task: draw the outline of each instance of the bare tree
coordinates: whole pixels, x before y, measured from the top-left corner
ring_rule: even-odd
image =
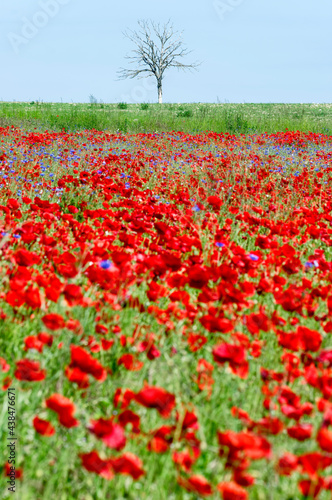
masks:
[[[136,65],[136,69],[121,69],[119,72],[120,79],[131,78],[143,78],[153,75],[157,79],[158,102],[162,104],[162,84],[165,71],[169,68],[173,67],[183,70],[188,70],[196,69],[200,63],[184,64],[179,60],[190,53],[185,47],[182,41],[181,33],[174,31],[173,25],[169,21],[162,26],[151,21],[142,20],[138,22],[140,28],[139,32],[135,31],[126,32],[123,34],[136,45],[136,49],[132,51],[133,55],[125,57],[132,63]]]

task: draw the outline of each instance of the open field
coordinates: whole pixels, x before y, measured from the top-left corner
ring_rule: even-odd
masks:
[[[9,461],[15,459],[15,497],[24,500],[194,500],[295,500],[303,498],[331,499],[332,478],[332,136],[311,133],[267,133],[270,126],[300,124],[321,130],[330,123],[330,107],[306,106],[284,106],[290,111],[286,119],[277,106],[254,105],[186,106],[194,116],[176,117],[179,106],[118,109],[114,107],[94,108],[66,105],[0,104],[2,122],[13,120],[26,128],[0,128],[0,395],[0,442],[15,444],[0,449],[0,496],[5,499],[14,497],[8,489]],[[265,133],[239,136],[212,132],[192,136],[181,131],[131,135],[128,130],[149,128],[224,126],[220,116],[224,111],[267,129]],[[95,128],[115,129],[127,119],[127,133],[27,131],[29,127],[69,128],[82,126],[89,116],[96,120]]]
[[[295,130],[306,132],[310,131],[332,135],[332,104],[206,104],[202,103],[190,104],[128,104],[124,103],[112,104],[81,104],[25,103],[8,103],[0,102],[0,126],[11,125],[22,126],[29,131],[35,128],[72,131],[85,129],[106,130],[112,132],[134,133],[155,132],[178,130],[188,133],[198,133],[206,131],[237,133],[273,133],[278,131]]]

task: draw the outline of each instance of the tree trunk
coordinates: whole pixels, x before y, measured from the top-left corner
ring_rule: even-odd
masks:
[[[161,104],[162,102],[162,81],[158,81],[158,103]]]

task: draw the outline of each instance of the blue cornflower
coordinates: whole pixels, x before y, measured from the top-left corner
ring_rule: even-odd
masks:
[[[249,254],[249,258],[253,261],[255,261],[259,260],[259,257],[253,254]]]
[[[225,244],[220,242],[216,242],[216,246],[220,248],[225,246]]]
[[[196,205],[193,207],[193,211],[196,212],[200,211],[200,209],[198,205]]]
[[[311,268],[315,266],[315,267],[319,267],[319,264],[317,260],[310,262],[306,262],[305,267],[307,267]]]
[[[104,260],[99,263],[99,266],[103,269],[107,270],[108,269],[112,266],[112,262],[108,260]]]

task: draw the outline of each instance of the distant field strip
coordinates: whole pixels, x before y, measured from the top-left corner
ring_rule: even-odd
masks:
[[[236,134],[247,133],[271,133],[289,130],[306,132],[310,131],[332,135],[332,104],[239,104],[223,103],[213,104],[205,103],[183,104],[166,104],[161,105],[148,103],[134,104],[121,103],[109,104],[95,102],[91,104],[45,103],[35,101],[29,102],[10,103],[0,102],[0,126],[13,125],[23,127],[28,130],[36,128],[43,130],[47,129],[73,131],[86,129],[128,133],[145,133],[177,130],[189,133],[199,133],[207,130],[219,133],[227,132]]]

